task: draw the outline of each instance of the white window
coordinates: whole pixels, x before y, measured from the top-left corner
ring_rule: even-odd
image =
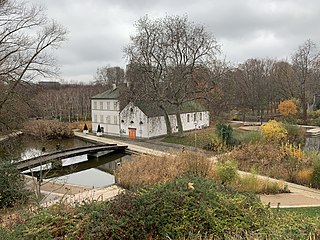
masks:
[[[101,100],[100,105],[100,109],[103,109],[103,102]]]
[[[97,115],[93,115],[93,122],[97,122]]]
[[[118,110],[118,102],[115,101],[114,104],[114,110]]]
[[[200,115],[199,120],[202,121],[202,113],[200,113]]]
[[[109,124],[110,124],[110,116],[106,116],[106,123]]]
[[[100,122],[103,123],[104,121],[103,115],[100,115]]]
[[[118,124],[118,117],[116,116],[114,116],[114,124]]]
[[[190,116],[191,115],[187,114],[187,121],[189,124],[190,120]]]
[[[108,100],[107,105],[107,110],[110,110],[110,102]]]
[[[196,120],[196,113],[194,113],[194,123]]]
[[[93,109],[97,109],[97,102],[95,100],[93,103]]]

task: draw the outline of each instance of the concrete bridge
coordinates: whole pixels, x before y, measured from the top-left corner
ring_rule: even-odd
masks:
[[[128,147],[126,146],[118,146],[115,144],[107,144],[103,145],[85,147],[82,147],[64,150],[56,152],[46,154],[29,159],[24,160],[16,163],[16,168],[21,171],[23,171],[40,165],[52,162],[57,162],[61,164],[61,160],[67,158],[73,157],[75,156],[88,154],[89,155],[93,155],[99,152],[113,151],[118,152],[123,152]]]

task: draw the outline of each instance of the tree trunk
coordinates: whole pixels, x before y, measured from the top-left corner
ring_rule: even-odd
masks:
[[[176,116],[178,128],[178,134],[179,136],[183,136],[183,127],[181,119],[180,112],[181,111],[177,110]]]
[[[306,84],[305,86],[306,80],[304,80],[301,86],[302,96],[301,101],[303,113],[303,119],[306,123],[307,117],[307,107],[306,92]],[[306,77],[303,78],[306,79]]]
[[[167,135],[170,136],[172,135],[172,131],[170,122],[168,114],[164,107],[162,105],[158,106],[163,110],[165,120],[167,131]]]

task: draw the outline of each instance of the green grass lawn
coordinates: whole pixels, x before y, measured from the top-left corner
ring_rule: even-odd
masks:
[[[195,145],[199,148],[205,148],[209,142],[210,144],[211,142],[215,131],[215,127],[211,127],[209,128],[187,132],[181,137],[175,135],[173,136],[169,136],[165,137],[162,141],[164,142],[184,145],[189,146],[195,146]],[[233,138],[238,142],[242,144],[255,143],[262,141],[262,137],[260,133],[261,132],[253,131],[245,131],[234,128],[233,131]]]
[[[280,212],[291,213],[295,213],[300,214],[306,217],[319,218],[320,218],[320,207],[306,207],[304,208],[280,208],[279,210]],[[273,209],[276,211],[279,209]]]
[[[211,142],[213,134],[214,134],[214,128],[209,128],[198,130],[187,132],[181,137],[175,135],[173,136],[168,136],[166,137],[161,141],[169,143],[180,144],[188,146],[195,146],[199,148],[204,148],[207,144]]]

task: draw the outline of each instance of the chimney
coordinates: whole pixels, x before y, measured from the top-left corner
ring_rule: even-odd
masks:
[[[115,83],[113,83],[112,86],[112,90],[115,90],[117,88]]]

